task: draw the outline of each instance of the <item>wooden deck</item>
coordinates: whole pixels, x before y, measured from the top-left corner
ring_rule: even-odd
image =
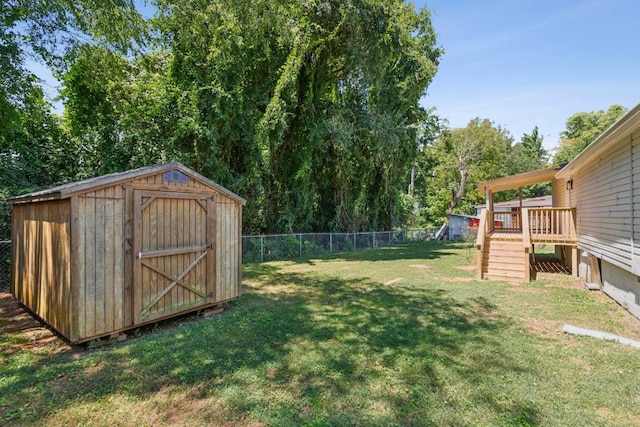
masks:
[[[577,265],[575,219],[575,209],[567,208],[536,208],[519,211],[495,213],[487,210],[483,211],[478,232],[477,247],[478,251],[477,264],[478,268],[477,275],[478,279],[488,278],[496,280],[514,280],[529,281],[536,272],[546,272],[545,270],[577,272]],[[560,245],[573,247],[572,269],[564,265],[562,269],[560,260],[553,261],[546,257],[541,257],[537,263],[533,251],[534,245],[540,243]]]

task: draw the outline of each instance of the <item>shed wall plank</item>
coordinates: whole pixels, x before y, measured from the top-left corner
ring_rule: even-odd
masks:
[[[32,311],[63,334],[68,335],[71,331],[71,308],[70,255],[71,251],[70,240],[70,200],[64,200],[13,206],[14,231],[12,233],[16,244],[12,245],[14,272],[12,288],[16,297]]]
[[[96,274],[95,270],[96,264],[96,257],[95,255],[96,249],[95,228],[96,230],[95,198],[82,196],[85,200],[85,214],[86,218],[85,237],[84,265],[85,269],[85,314],[84,319],[86,331],[86,336],[92,336],[96,335],[96,315],[95,311],[96,299]]]
[[[92,251],[95,257],[92,261],[94,265],[94,279],[95,283],[94,290],[94,296],[95,304],[93,310],[95,314],[95,335],[108,331],[106,323],[105,303],[106,295],[105,264],[113,263],[113,260],[105,258],[106,235],[105,208],[105,190],[98,190],[94,195],[95,219],[93,232],[95,237],[95,249]]]

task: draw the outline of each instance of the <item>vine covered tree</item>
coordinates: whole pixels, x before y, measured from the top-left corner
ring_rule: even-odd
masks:
[[[323,0],[308,2],[281,0],[224,0],[216,2],[201,0],[158,0],[151,3],[158,8],[154,18],[143,22],[132,0],[108,0],[104,2],[57,0],[9,1],[1,14],[7,61],[0,64],[1,78],[14,93],[0,93],[3,117],[13,117],[2,133],[25,128],[19,111],[30,98],[29,112],[40,107],[42,122],[57,131],[47,132],[47,144],[30,134],[28,144],[38,144],[45,154],[59,153],[60,162],[41,162],[57,175],[36,172],[41,181],[31,180],[28,188],[170,160],[179,160],[248,199],[245,232],[383,229],[402,223],[410,210],[405,206],[407,177],[419,145],[418,129],[431,115],[418,103],[436,72],[440,54],[428,11],[399,0]],[[25,52],[30,52],[55,69],[63,85],[61,93],[66,110],[62,121],[52,115],[40,92],[27,90],[34,78],[21,67]],[[4,136],[4,158],[16,162],[20,146],[17,138]],[[34,157],[39,151],[21,150]]]
[[[157,24],[173,55],[170,71],[172,81],[182,94],[177,106],[181,117],[191,117],[179,123],[176,144],[191,155],[190,165],[249,198],[247,230],[291,231],[380,229],[392,227],[405,213],[398,209],[406,180],[404,172],[409,169],[416,150],[415,125],[427,117],[419,102],[436,71],[441,50],[435,47],[435,37],[428,10],[415,11],[414,7],[400,0],[318,1],[310,2],[229,0],[216,2],[176,0],[161,0]]]

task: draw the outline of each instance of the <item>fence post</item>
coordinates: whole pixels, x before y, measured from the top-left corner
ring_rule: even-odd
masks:
[[[353,233],[353,240],[354,246],[353,244],[353,248],[355,251],[357,247],[356,246],[356,233]]]
[[[264,235],[261,235],[260,238],[260,246],[261,252],[260,250],[261,256],[261,262],[264,262]]]
[[[331,253],[333,250],[333,246],[332,241],[333,233],[329,233],[330,238],[329,247]]]
[[[299,258],[302,258],[302,234],[299,234]]]

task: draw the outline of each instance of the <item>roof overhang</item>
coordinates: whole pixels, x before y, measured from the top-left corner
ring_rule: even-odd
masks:
[[[552,181],[557,173],[562,169],[561,165],[549,168],[515,175],[514,175],[493,180],[490,181],[480,182],[477,187],[480,191],[484,192],[489,191],[493,193],[506,190],[524,187],[530,185],[548,182]]]

